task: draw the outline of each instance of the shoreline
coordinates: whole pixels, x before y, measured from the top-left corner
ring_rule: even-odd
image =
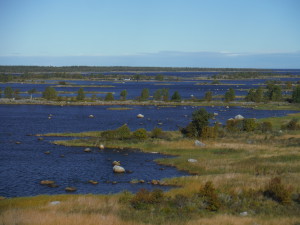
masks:
[[[289,110],[300,111],[300,104],[293,104],[285,102],[271,102],[267,103],[243,102],[228,102],[228,103],[221,101],[215,101],[207,102],[205,101],[201,102],[187,101],[175,102],[153,101],[154,100],[142,101],[127,100],[123,101],[121,100],[107,101],[96,101],[92,102],[90,101],[76,102],[58,101],[36,100],[24,99],[18,100],[6,99],[2,98],[0,101],[0,105],[45,105],[62,106],[60,107],[67,106],[175,106],[208,106],[215,107],[213,106],[236,107],[247,107],[259,110]]]

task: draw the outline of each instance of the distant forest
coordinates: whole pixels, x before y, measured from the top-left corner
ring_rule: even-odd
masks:
[[[211,71],[220,72],[264,72],[268,71],[270,72],[273,70],[261,69],[256,69],[234,68],[205,68],[183,67],[135,67],[115,66],[109,67],[103,66],[65,66],[61,67],[47,66],[0,66],[0,73],[60,73],[64,72],[69,73],[95,72],[97,73],[112,72],[213,72]]]

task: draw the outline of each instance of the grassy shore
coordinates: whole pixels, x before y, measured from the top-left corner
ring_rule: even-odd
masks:
[[[78,146],[97,147],[102,144],[109,148],[137,148],[144,152],[158,152],[178,157],[158,159],[157,163],[174,166],[180,170],[188,171],[193,175],[163,180],[165,183],[180,186],[163,194],[157,199],[154,194],[140,193],[136,195],[126,192],[113,195],[63,195],[16,198],[0,200],[0,224],[66,224],[123,224],[127,225],[144,224],[186,224],[190,225],[199,224],[230,224],[234,225],[241,224],[279,225],[283,224],[292,225],[300,224],[300,131],[279,131],[280,127],[292,119],[300,119],[300,114],[292,114],[285,117],[263,119],[272,123],[274,131],[266,133],[250,132],[226,133],[216,139],[202,140],[206,145],[202,147],[195,146],[194,139],[184,138],[178,131],[166,132],[164,138],[150,138],[140,141],[132,139],[124,140],[106,140],[100,139],[102,131],[97,131],[74,134],[48,134],[44,136],[61,136],[84,137],[84,139],[79,139],[63,141],[57,141],[53,143],[69,146]],[[273,178],[281,181],[274,186],[287,197],[284,202],[269,194]],[[207,194],[203,196],[203,191],[209,181],[213,186]],[[217,209],[208,207],[212,200],[216,202]],[[55,201],[60,201],[58,205],[51,205]],[[194,159],[194,162],[189,162],[188,159]]]
[[[136,105],[144,105],[167,106],[212,106],[210,107],[219,106],[227,106],[231,107],[234,106],[254,108],[260,110],[300,110],[300,104],[293,104],[285,102],[277,102],[259,103],[238,101],[230,102],[226,102],[218,100],[210,101],[195,101],[185,100],[180,102],[170,101],[155,101],[151,100],[147,101],[125,100],[103,101],[98,100],[94,101],[49,101],[42,99],[24,99],[16,100],[0,98],[0,104],[19,105],[49,105],[70,106],[74,105],[78,106],[79,105],[87,106],[96,105],[105,105],[112,106],[117,105],[128,106],[128,107]],[[243,96],[238,96],[238,98],[243,98]]]

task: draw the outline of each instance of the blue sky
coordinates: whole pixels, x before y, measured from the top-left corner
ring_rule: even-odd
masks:
[[[73,65],[120,66],[147,66],[232,67],[279,68],[300,68],[300,1],[294,0],[127,0],[0,0],[0,65],[50,65],[54,66]]]

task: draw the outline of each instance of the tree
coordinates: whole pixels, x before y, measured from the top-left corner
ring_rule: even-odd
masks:
[[[163,88],[165,89],[159,89],[155,91],[153,96],[154,100],[159,101],[163,100],[164,101],[168,101],[169,99],[169,89]]]
[[[182,129],[181,132],[189,137],[201,137],[204,129],[209,125],[209,119],[211,119],[213,118],[213,114],[212,113],[208,113],[205,108],[201,108],[201,109],[195,111],[192,115],[192,122],[189,123],[187,127]]]
[[[0,99],[2,96],[2,88],[0,88]]]
[[[14,98],[16,99],[20,99],[21,98],[20,95],[20,90],[19,89],[15,89],[14,92]]]
[[[141,75],[140,74],[136,74],[135,76],[134,74],[134,78],[137,82],[141,79]]]
[[[282,93],[281,86],[273,84],[274,83],[271,83],[267,85],[267,87],[266,98],[271,101],[280,101],[282,98]]]
[[[110,92],[108,93],[107,93],[105,97],[105,101],[113,101],[114,99],[114,97],[112,93]]]
[[[134,131],[132,135],[133,135],[133,137],[139,140],[144,140],[148,138],[147,131],[143,128],[139,128],[141,129],[136,129],[138,130]]]
[[[262,87],[258,87],[260,88],[256,89],[255,93],[255,97],[254,101],[257,102],[262,102],[263,100],[263,91]]]
[[[245,101],[250,101],[254,102],[255,100],[255,90],[254,89],[250,89],[247,94],[245,98]]]
[[[5,87],[4,92],[4,98],[13,98],[14,90],[9,86],[7,87]]]
[[[164,76],[161,74],[157,74],[159,75],[156,75],[155,79],[158,81],[163,81],[164,80]]]
[[[79,101],[83,101],[85,99],[85,95],[84,90],[83,88],[80,88],[77,93],[77,95],[76,99]]]
[[[234,100],[235,98],[235,92],[233,88],[229,88],[229,90],[225,93],[224,97],[226,102],[229,102]]]
[[[127,94],[128,94],[126,89],[124,90],[122,90],[120,94],[120,99],[122,100],[126,100]]]
[[[179,93],[177,92],[179,91],[175,91],[171,98],[172,101],[181,101],[181,97]]]
[[[255,90],[256,89],[250,89],[245,98],[245,101],[259,102],[263,101],[263,91],[261,87],[259,87],[259,88]]]
[[[207,92],[206,92],[204,97],[205,101],[209,101],[208,102],[212,101],[212,93],[213,92],[209,91]]]
[[[300,103],[300,86],[298,86],[293,90],[292,95],[292,102],[295,103]]]
[[[47,86],[42,94],[42,97],[48,100],[52,100],[57,98],[57,94],[56,90],[52,87],[48,86],[48,88]]]
[[[144,88],[141,93],[140,99],[141,101],[145,101],[148,100],[149,96],[149,89],[145,88]]]
[[[27,91],[29,92],[26,92],[30,95],[30,99],[32,99],[32,95],[38,91],[34,88]]]

